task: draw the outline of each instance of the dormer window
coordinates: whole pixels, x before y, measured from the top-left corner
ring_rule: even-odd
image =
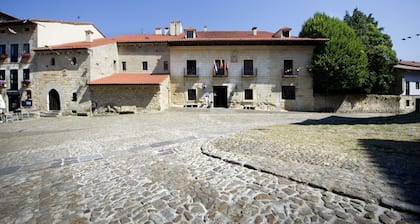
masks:
[[[275,33],[274,33],[273,37],[278,38],[287,38],[291,37],[291,28],[287,27],[284,27],[280,29]]]
[[[189,29],[185,29],[185,36],[187,39],[191,39],[196,38],[196,30],[192,28],[187,28]]]

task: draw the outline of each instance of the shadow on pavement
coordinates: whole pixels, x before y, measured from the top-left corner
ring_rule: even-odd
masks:
[[[383,116],[364,118],[347,117],[335,116],[329,116],[329,117],[317,120],[315,119],[308,119],[302,122],[295,124],[306,125],[340,125],[347,124],[345,125],[368,124],[403,124],[416,123],[420,123],[420,113],[410,113],[408,114],[397,115],[391,116]]]
[[[395,197],[395,195],[389,197],[414,204],[420,205],[420,140],[414,141],[401,141],[372,139],[360,139],[359,141],[361,146],[368,152],[371,159],[378,167],[381,172],[388,179],[388,185],[398,191],[400,197]]]

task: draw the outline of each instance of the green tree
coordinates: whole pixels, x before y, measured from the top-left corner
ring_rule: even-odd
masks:
[[[325,37],[330,39],[325,45],[315,47],[312,65],[312,70],[314,77],[314,88],[315,92],[326,93],[361,93],[370,92],[371,86],[369,80],[369,74],[367,69],[368,61],[364,48],[363,43],[358,37],[353,29],[340,19],[330,17],[323,13],[316,13],[313,17],[306,21],[299,35],[301,37],[307,37],[316,38]]]
[[[383,94],[389,93],[394,82],[395,82],[395,78],[393,74],[393,66],[398,63],[398,60],[395,52],[392,48],[392,42],[390,36],[383,33],[383,28],[378,28],[378,23],[372,15],[372,14],[367,15],[355,8],[351,16],[347,11],[344,20],[344,21],[355,30],[356,34],[360,37],[364,45],[364,51],[367,53],[368,61],[369,79],[372,84],[372,92]]]

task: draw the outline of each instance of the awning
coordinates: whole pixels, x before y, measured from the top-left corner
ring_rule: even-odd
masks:
[[[99,79],[88,82],[88,85],[156,85],[160,84],[166,80],[169,76],[169,74],[161,74],[139,73],[116,73],[109,76]]]

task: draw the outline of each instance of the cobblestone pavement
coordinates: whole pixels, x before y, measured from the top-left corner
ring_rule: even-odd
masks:
[[[356,223],[414,223],[419,221],[417,217],[361,200],[344,196],[262,172],[207,156],[201,153],[200,147],[212,139],[245,130],[269,125],[299,122],[309,118],[318,120],[331,114],[242,112],[231,110],[194,111],[190,110],[171,110],[166,112],[118,116],[42,118],[0,125],[0,223]],[[350,115],[364,117],[369,115]]]

